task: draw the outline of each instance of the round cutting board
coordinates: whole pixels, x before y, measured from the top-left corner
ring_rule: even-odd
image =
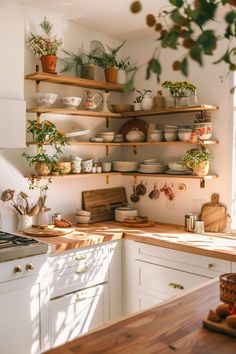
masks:
[[[23,231],[24,234],[28,236],[37,237],[56,237],[65,235],[69,234],[74,231],[73,230],[72,228],[60,229],[56,228],[52,229],[42,229],[32,228],[28,228]]]

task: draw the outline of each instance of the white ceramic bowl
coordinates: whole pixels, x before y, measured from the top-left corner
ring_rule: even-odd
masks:
[[[111,142],[113,141],[115,136],[115,132],[102,132],[104,133],[100,133],[96,135],[96,137],[101,138],[102,138],[104,142]]]
[[[164,136],[164,134],[162,130],[151,130],[150,135],[151,140],[155,142],[158,142],[163,140]]]
[[[164,137],[166,141],[176,141],[177,139],[177,132],[166,132],[165,130],[164,135]]]
[[[191,137],[192,131],[191,129],[184,129],[186,130],[182,129],[184,130],[178,130],[178,136],[179,140],[185,142],[185,141],[189,141],[190,137]]]
[[[80,97],[62,97],[61,99],[61,103],[66,107],[64,108],[71,109],[75,109],[80,105],[81,101],[82,98]]]
[[[83,215],[79,215],[75,214],[76,219],[77,223],[86,224],[88,224],[90,221],[90,214],[89,216]]]
[[[85,216],[89,216],[90,217],[91,216],[91,212],[81,209],[76,209],[76,215]]]
[[[53,93],[43,93],[39,92],[41,93],[36,93],[36,98],[39,105],[39,106],[48,107],[49,107],[54,104],[58,96],[57,94]]]
[[[179,171],[186,170],[186,166],[181,162],[168,162],[169,169],[175,171]]]

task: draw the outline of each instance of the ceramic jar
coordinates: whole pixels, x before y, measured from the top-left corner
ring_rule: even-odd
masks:
[[[93,164],[93,160],[91,159],[85,159],[87,160],[82,160],[82,172],[85,173],[90,173],[92,172]]]
[[[39,211],[37,218],[37,224],[40,226],[48,225],[49,223],[49,210],[47,210],[43,209]]]
[[[153,107],[153,97],[147,95],[145,96],[144,97],[141,104],[143,110],[151,110]]]
[[[18,231],[22,231],[27,228],[30,228],[32,225],[32,216],[26,215],[20,215],[19,213],[18,218],[17,232]]]

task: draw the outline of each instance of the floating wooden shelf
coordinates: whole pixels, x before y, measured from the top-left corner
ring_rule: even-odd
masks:
[[[186,175],[180,174],[182,175],[170,174],[166,174],[150,173],[132,172],[122,172],[122,175],[127,176],[133,176],[152,177],[156,177],[163,178],[161,177],[168,178],[177,178],[196,179],[200,179],[211,180],[219,177],[216,175],[199,176],[195,175]]]
[[[209,105],[203,104],[205,105],[188,106],[176,107],[169,107],[165,109],[161,110],[152,110],[142,111],[144,110],[131,112],[122,113],[123,118],[124,117],[142,117],[146,116],[163,115],[169,114],[186,113],[190,112],[207,111],[212,111],[217,110],[220,108],[214,105]]]
[[[97,118],[114,118],[118,119],[125,118],[120,115],[121,114],[110,112],[100,112],[84,110],[70,109],[57,108],[49,107],[36,107],[32,108],[28,108],[26,111],[29,113],[44,114],[51,114],[66,115],[83,116]]]
[[[123,90],[124,86],[119,84],[113,83],[109,83],[100,81],[84,79],[75,77],[65,76],[40,72],[36,72],[29,74],[25,75],[25,79],[39,82],[43,81],[44,82],[58,84],[74,86],[88,88],[105,90],[106,91],[110,91],[123,92]]]

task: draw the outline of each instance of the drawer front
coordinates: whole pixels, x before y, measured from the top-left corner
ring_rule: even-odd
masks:
[[[163,294],[163,298],[166,298],[165,294],[166,295],[172,296],[180,294],[185,290],[191,289],[191,288],[207,281],[209,278],[173,269],[140,261],[136,261],[136,268],[137,266],[136,275],[137,279],[136,280],[136,290],[143,293],[158,297],[157,293]]]
[[[97,245],[99,246],[95,246],[84,248],[83,248],[76,250],[68,251],[50,256],[49,258],[50,270],[53,271],[75,266],[83,266],[84,264],[98,260],[107,258],[108,254],[108,246],[106,245]]]
[[[161,303],[162,302],[166,300],[170,296],[160,293],[159,295],[157,292],[156,296],[153,296],[146,294],[138,292],[136,292],[135,297],[135,299],[137,303],[137,307],[136,311],[142,311]]]
[[[14,280],[31,276],[39,276],[43,277],[48,274],[48,270],[47,255],[36,255],[38,256],[27,257],[11,261],[0,263],[0,283],[3,282]]]
[[[67,293],[105,282],[107,281],[108,277],[108,258],[97,260],[91,263],[87,263],[73,267],[68,268],[53,272],[51,272],[50,290],[50,294],[52,298],[60,296]]]
[[[181,270],[190,272],[195,274],[199,274],[210,278],[214,278],[218,276],[223,273],[227,273],[231,271],[230,261],[223,260],[205,256],[198,255],[190,253],[164,248],[162,247],[149,245],[140,243],[136,243],[135,258],[139,260],[148,261],[148,262],[173,268]]]

